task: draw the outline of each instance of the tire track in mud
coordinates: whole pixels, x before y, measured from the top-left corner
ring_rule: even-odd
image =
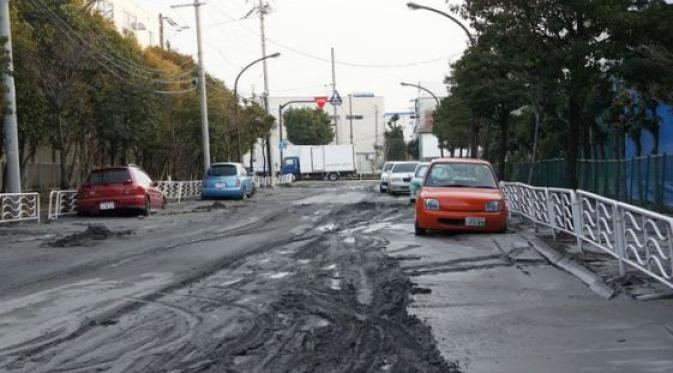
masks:
[[[396,213],[398,208],[365,202],[339,207],[312,222],[313,228],[302,236],[263,245],[249,253],[217,263],[189,279],[168,287],[141,299],[133,299],[127,307],[110,314],[67,338],[24,353],[25,365],[16,369],[28,371],[82,371],[162,372],[166,371],[203,372],[459,372],[457,364],[444,361],[438,351],[429,327],[407,312],[412,284],[402,271],[397,260],[386,257],[383,250],[389,242],[374,232],[363,232],[373,220]],[[315,233],[328,222],[335,225],[331,231]],[[339,278],[338,287],[332,282]]]
[[[261,219],[254,221],[254,225],[242,226],[224,230],[206,237],[196,238],[169,244],[162,244],[142,251],[120,256],[110,259],[106,259],[96,260],[73,267],[66,270],[53,272],[48,275],[36,278],[24,283],[19,283],[8,289],[12,291],[62,278],[66,276],[75,276],[99,269],[118,265],[131,260],[161,253],[167,251],[207,242],[216,241],[229,237],[236,236],[240,236],[252,233],[259,232],[259,226],[264,226],[276,220],[282,215],[287,214],[287,211],[277,211],[273,213],[266,215]],[[191,235],[197,237],[203,234],[203,232],[198,232]]]

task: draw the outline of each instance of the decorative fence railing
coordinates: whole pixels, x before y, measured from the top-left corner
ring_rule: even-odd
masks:
[[[261,188],[267,188],[273,185],[282,184],[292,184],[295,180],[295,176],[291,174],[287,174],[280,177],[257,176],[253,176],[253,181],[256,187]]]
[[[285,185],[294,183],[295,177],[293,174],[284,174],[286,175],[282,175],[279,180],[279,184],[285,184]]]
[[[673,289],[673,218],[591,193],[566,189],[533,187],[522,183],[503,183],[503,189],[511,212],[520,214],[534,222],[536,226],[540,225],[551,228],[555,238],[557,232],[564,232],[576,237],[578,249],[583,250],[585,244],[591,245],[618,259],[620,275],[625,275],[627,265],[640,271]]]
[[[203,182],[199,180],[197,181],[159,181],[158,186],[167,199],[172,200],[176,200],[179,202],[184,199],[191,199],[199,197],[202,191]]]
[[[39,222],[40,218],[40,198],[39,193],[9,193],[5,194],[0,194],[0,224],[5,223],[28,221],[35,221]]]
[[[78,196],[78,192],[75,190],[55,190],[50,192],[49,198],[48,215],[48,220],[51,221],[57,220],[61,216],[77,214]]]

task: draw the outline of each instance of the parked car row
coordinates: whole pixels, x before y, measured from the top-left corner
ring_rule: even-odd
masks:
[[[153,210],[163,209],[167,204],[167,198],[158,187],[158,183],[154,181],[140,168],[134,165],[129,166],[109,167],[93,170],[85,181],[78,189],[78,204],[77,211],[79,215],[99,215],[106,212],[121,211],[138,211],[146,216],[151,214]],[[214,163],[203,178],[202,199],[227,198],[245,199],[253,196],[257,189],[253,180],[241,163]]]
[[[385,163],[380,183],[380,191],[394,194],[408,192],[411,201],[415,206],[415,235],[424,235],[430,230],[474,232],[502,232],[506,230],[508,213],[504,194],[500,188],[492,166],[488,161],[469,159],[436,159],[430,163],[406,162]]]

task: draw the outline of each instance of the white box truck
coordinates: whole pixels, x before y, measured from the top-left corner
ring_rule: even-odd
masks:
[[[296,179],[309,178],[314,178],[327,179],[333,181],[352,175],[356,173],[355,167],[354,148],[352,145],[326,145],[322,146],[290,146],[284,151],[281,171],[282,175],[293,174]]]

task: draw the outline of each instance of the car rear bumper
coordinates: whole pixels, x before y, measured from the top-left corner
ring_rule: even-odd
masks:
[[[389,188],[391,192],[400,193],[408,193],[410,190],[410,184],[408,183],[391,183]]]
[[[465,212],[417,210],[416,217],[416,222],[420,228],[435,230],[471,232],[501,232],[507,227],[507,212],[503,211],[491,213],[487,212]],[[469,217],[485,218],[486,222],[485,226],[481,227],[466,226],[464,220]]]
[[[92,213],[96,214],[102,211],[109,211],[129,209],[145,209],[146,196],[142,195],[128,195],[130,196],[94,197],[80,198],[78,201],[78,212],[88,213]],[[109,203],[110,202],[114,203],[114,209],[110,210],[100,210],[100,203]]]
[[[243,195],[243,187],[225,187],[221,188],[211,187],[205,187],[202,191],[202,198],[241,198]]]

